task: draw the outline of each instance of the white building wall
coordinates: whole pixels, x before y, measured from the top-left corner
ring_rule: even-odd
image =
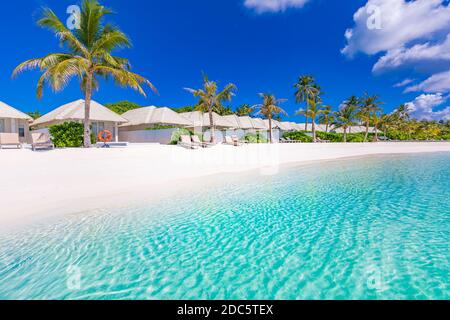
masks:
[[[129,131],[125,131],[119,130],[119,142],[142,143],[151,143],[170,144],[172,135],[177,129],[162,129],[160,130],[147,130]]]

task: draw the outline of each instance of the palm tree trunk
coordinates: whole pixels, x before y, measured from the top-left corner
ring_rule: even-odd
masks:
[[[329,127],[329,122],[327,122],[326,125],[326,133],[328,133]]]
[[[374,141],[377,142],[378,142],[378,132],[377,125],[375,125],[374,129],[375,127],[375,136]]]
[[[309,131],[308,130],[308,120],[309,120],[308,116],[305,115],[305,132]]]
[[[271,144],[273,144],[273,140],[272,127],[272,119],[273,118],[269,117],[269,139]]]
[[[346,143],[347,141],[347,127],[344,127],[344,134],[343,139],[344,141],[342,142]]]
[[[211,136],[211,141],[209,142],[214,143],[215,141],[215,127],[214,125],[213,112],[211,107],[208,111],[209,111],[210,128]]]
[[[87,79],[85,91],[85,107],[84,128],[84,147],[88,149],[91,145],[91,136],[90,138],[91,133],[90,126],[90,113],[91,105],[92,93],[92,89],[93,71],[89,71],[87,75]]]
[[[313,119],[312,123],[312,127],[313,141],[315,144],[317,141],[315,126],[315,123]]]
[[[366,125],[366,129],[365,133],[364,142],[367,142],[369,130],[369,123],[367,120]]]

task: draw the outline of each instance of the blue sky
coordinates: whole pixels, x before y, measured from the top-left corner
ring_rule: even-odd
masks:
[[[362,95],[365,91],[380,95],[388,112],[402,103],[409,102],[417,115],[433,118],[450,116],[448,105],[450,58],[445,54],[446,38],[450,33],[450,9],[446,0],[417,0],[419,5],[413,7],[404,0],[217,0],[171,0],[140,1],[106,0],[101,2],[117,12],[109,18],[133,39],[134,48],[117,53],[130,59],[135,71],[147,77],[159,90],[159,96],[150,92],[147,99],[130,90],[118,88],[111,83],[102,83],[100,90],[95,92],[94,99],[101,103],[129,100],[145,105],[180,107],[194,104],[195,100],[183,87],[200,87],[202,70],[222,86],[232,81],[238,88],[237,95],[230,104],[235,107],[243,103],[255,104],[259,102],[257,92],[270,92],[289,101],[283,105],[289,114],[288,120],[302,120],[292,114],[301,106],[295,104],[292,85],[300,74],[313,74],[326,94],[323,101],[337,109],[343,100],[350,95]],[[37,28],[35,21],[41,6],[50,6],[63,20],[67,18],[66,9],[69,5],[78,4],[78,0],[19,0],[2,4],[0,15],[4,38],[1,47],[0,100],[24,111],[40,110],[43,114],[60,105],[83,97],[75,80],[64,92],[54,93],[48,87],[42,100],[36,99],[35,88],[39,72],[26,72],[13,81],[10,75],[15,66],[25,60],[61,50],[56,39],[50,32]],[[376,35],[365,29],[366,9],[375,4],[382,9],[382,30],[376,30]],[[430,10],[434,10],[434,22],[429,28],[422,25],[423,32],[413,32],[414,25],[428,20]],[[393,17],[396,10],[406,15],[403,23],[397,26]],[[425,53],[417,57],[411,58],[411,51],[418,52],[416,45]],[[442,56],[434,60],[428,53],[437,51]],[[393,86],[403,81],[404,86]],[[353,17],[359,9],[361,14]]]

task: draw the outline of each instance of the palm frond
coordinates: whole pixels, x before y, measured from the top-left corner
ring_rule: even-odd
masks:
[[[125,34],[119,30],[112,27],[105,27],[102,33],[98,39],[94,42],[92,49],[93,55],[96,56],[98,51],[103,51],[110,52],[115,49],[127,48],[131,47],[131,42]]]
[[[82,77],[80,69],[80,62],[81,62],[79,58],[70,58],[72,59],[67,59],[46,69],[38,81],[37,86],[37,94],[38,98],[42,98],[43,94],[44,87],[48,84],[52,89],[55,92],[59,91],[66,87],[70,81],[74,76]]]
[[[88,48],[92,49],[94,44],[100,36],[102,28],[101,27],[103,17],[108,14],[112,13],[112,11],[100,5],[97,0],[84,0],[82,6],[80,21],[80,29],[78,32],[79,37],[84,45]]]
[[[235,85],[231,83],[227,85],[226,86],[223,91],[218,94],[217,95],[217,101],[220,102],[227,101],[231,101],[232,97],[236,95],[235,94],[233,91],[237,89],[236,85]]]
[[[83,73],[87,73],[87,66],[83,64],[83,61],[77,58],[71,58],[73,59],[68,59],[57,64],[47,70],[49,74],[48,79],[50,80],[50,84],[52,88],[55,92],[59,91],[65,88],[73,77],[78,76],[81,80]]]
[[[146,85],[150,87],[157,94],[157,90],[152,83],[145,78],[137,74],[122,68],[115,68],[110,66],[102,65],[95,65],[94,68],[94,72],[99,74],[103,76],[111,76],[114,80],[117,85],[124,87],[129,87],[137,91],[141,94],[146,97],[146,94],[141,85]]]
[[[66,44],[75,52],[82,55],[86,56],[90,55],[87,49],[71,31],[67,29],[65,25],[50,8],[43,9],[43,13],[42,17],[38,20],[37,24],[42,27],[50,30],[54,32],[57,37],[59,38],[62,45]]]
[[[13,74],[12,73],[13,78],[17,77],[19,74],[25,71],[37,69],[38,67],[42,71],[55,65],[65,60],[74,57],[70,54],[58,53],[54,53],[48,55],[44,57],[32,59],[26,61],[22,63],[14,69]]]

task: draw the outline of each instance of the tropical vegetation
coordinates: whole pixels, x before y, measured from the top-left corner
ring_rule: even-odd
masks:
[[[104,105],[112,111],[118,114],[123,114],[129,111],[141,108],[142,106],[136,103],[128,101],[120,101],[118,102],[106,104]]]
[[[218,92],[218,85],[215,81],[210,81],[207,75],[203,75],[203,88],[200,89],[184,88],[189,92],[195,97],[197,97],[199,100],[197,104],[197,110],[208,113],[209,117],[211,137],[211,143],[215,143],[215,126],[213,114],[215,108],[219,108],[223,109],[223,102],[231,101],[232,97],[235,95],[234,92],[236,90],[236,86],[231,83],[226,85],[222,91]]]
[[[49,132],[52,137],[52,140],[56,148],[77,148],[83,146],[84,128],[83,124],[76,122],[66,122],[61,124],[55,125],[49,127]],[[91,140],[95,142],[96,138],[91,132]]]
[[[347,133],[350,128],[358,124],[356,120],[358,115],[358,99],[356,96],[352,96],[344,102],[340,110],[335,113],[335,120],[333,124],[335,129],[343,128],[343,142],[347,142]]]
[[[295,99],[297,103],[305,102],[306,104],[304,109],[305,123],[305,131],[308,130],[309,115],[308,111],[310,107],[310,102],[316,102],[317,104],[321,93],[321,89],[315,81],[314,77],[309,75],[305,75],[299,77],[298,81],[294,85],[295,90],[296,88],[295,95]]]
[[[130,62],[125,58],[112,55],[116,50],[131,47],[131,40],[116,26],[105,22],[105,18],[113,12],[100,4],[97,0],[84,0],[82,4],[79,29],[69,30],[65,25],[50,8],[43,9],[42,17],[36,22],[40,27],[48,29],[53,32],[60,41],[61,46],[66,49],[63,53],[50,53],[44,57],[36,58],[26,61],[17,66],[13,73],[14,77],[25,70],[39,69],[42,73],[37,84],[37,95],[40,99],[43,94],[43,89],[47,85],[57,92],[63,90],[74,76],[79,79],[81,88],[85,98],[84,141],[84,146],[89,147],[91,143],[90,134],[90,109],[93,92],[99,88],[99,80],[112,78],[117,85],[131,88],[146,96],[143,85],[147,85],[156,92],[155,88],[152,83],[142,76],[132,72]]]
[[[262,133],[258,132],[256,133],[247,133],[243,138],[244,141],[250,143],[266,143],[270,142],[268,140]]]
[[[185,128],[180,128],[178,129],[172,133],[171,137],[171,141],[170,143],[171,145],[175,145],[179,142],[182,135],[191,136],[197,135],[200,139],[202,142],[203,140],[203,135],[201,134]]]
[[[314,99],[312,100],[308,100],[308,104],[307,102],[308,108],[306,109],[301,109],[296,112],[297,115],[302,115],[306,117],[304,118],[308,118],[311,119],[311,126],[313,142],[317,142],[316,127],[316,118],[322,114],[323,114],[324,110],[323,106],[320,105],[318,101],[321,101],[318,99]]]
[[[286,101],[285,99],[277,99],[274,95],[267,93],[261,93],[259,94],[263,101],[262,103],[253,107],[260,109],[258,113],[262,115],[268,119],[269,125],[269,139],[270,143],[274,143],[273,136],[273,117],[282,114],[287,114],[279,105]]]
[[[62,52],[48,54],[42,57],[30,59],[18,65],[13,72],[13,78],[28,70],[38,69],[41,73],[36,90],[37,98],[42,98],[45,86],[56,92],[63,90],[73,78],[77,78],[85,101],[85,117],[83,123],[82,146],[89,147],[94,139],[91,134],[90,110],[93,93],[100,88],[100,80],[113,79],[116,85],[131,88],[146,97],[145,86],[156,92],[156,88],[144,77],[132,71],[129,60],[114,54],[120,49],[131,48],[131,40],[116,26],[105,21],[112,11],[102,5],[96,0],[83,0],[79,17],[80,25],[71,31],[50,8],[44,8],[36,24],[54,33],[61,43]],[[351,96],[334,112],[331,106],[323,104],[322,98],[324,94],[321,87],[312,75],[300,75],[294,85],[295,102],[302,105],[296,114],[305,117],[305,127],[302,131],[286,133],[284,137],[305,142],[323,140],[349,142],[361,142],[385,140],[450,140],[450,121],[417,120],[412,117],[407,104],[401,105],[391,113],[384,112],[379,96],[366,93],[361,97]],[[197,110],[208,113],[211,133],[211,142],[215,142],[215,126],[213,114],[247,116],[258,114],[269,121],[269,141],[273,142],[273,120],[280,121],[286,113],[280,106],[286,99],[277,99],[273,94],[261,93],[262,103],[257,105],[243,104],[233,110],[232,106],[224,104],[231,102],[237,88],[232,82],[219,91],[219,85],[204,74],[202,88],[198,89],[186,88],[198,101],[193,105],[172,110],[181,113]],[[57,137],[57,146],[75,146],[79,144],[78,124],[70,123],[55,126],[51,128]],[[141,105],[128,101],[121,101],[105,105],[111,110],[119,114],[142,107]],[[265,141],[261,134],[249,134],[244,138],[248,141]],[[358,126],[365,128],[363,133],[351,133],[351,127]],[[41,117],[40,112],[27,113],[34,119]],[[62,136],[61,129],[69,130],[68,137]],[[171,126],[155,126],[150,129],[171,128]],[[318,124],[322,125],[321,131],[317,130]],[[306,133],[311,128],[311,136]]]

